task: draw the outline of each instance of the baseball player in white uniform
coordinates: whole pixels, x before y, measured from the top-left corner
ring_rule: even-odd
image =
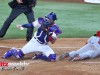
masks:
[[[18,25],[17,24],[17,28],[22,29],[22,27],[25,28],[30,28],[34,27],[38,28],[36,32],[34,34],[33,38],[22,48],[20,49],[22,50],[15,49],[11,49],[6,52],[3,57],[6,59],[12,56],[14,56],[16,58],[21,58],[26,54],[33,52],[37,52],[37,51],[41,52],[40,54],[36,54],[35,57],[35,59],[40,59],[50,61],[55,61],[56,59],[56,55],[52,49],[48,46],[48,42],[51,42],[52,44],[55,43],[56,39],[57,41],[57,36],[63,32],[59,29],[59,27],[53,22],[58,19],[57,18],[57,17],[55,13],[52,12],[48,14],[43,18],[41,17],[37,18],[39,19],[33,22],[28,24]]]
[[[73,51],[66,53],[62,54],[59,58],[60,60],[63,59],[67,59],[65,58],[69,57],[69,61],[82,60],[88,58],[94,58],[100,56],[100,31],[97,31],[95,35],[89,38],[86,44],[86,45],[75,51]]]

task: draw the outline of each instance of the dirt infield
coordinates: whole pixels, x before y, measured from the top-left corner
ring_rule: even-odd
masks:
[[[73,62],[70,62],[67,60],[52,62],[48,62],[40,60],[31,60],[32,54],[33,56],[32,52],[31,54],[24,55],[26,56],[22,59],[16,59],[12,57],[8,59],[5,59],[1,58],[6,51],[13,47],[21,48],[21,47],[27,43],[25,40],[26,39],[2,39],[4,40],[0,40],[0,75],[100,75],[100,58],[86,60]],[[87,39],[88,38],[61,38],[59,39],[58,39],[56,43],[54,45],[50,44],[49,44],[52,49],[54,50],[57,55],[57,57],[61,54],[65,52],[70,52],[68,51],[76,50],[83,46],[85,43]],[[14,69],[3,70],[2,72],[2,69],[1,62],[15,63],[19,63],[20,61],[22,62],[31,63],[27,66],[25,66],[23,70],[17,69],[14,70]],[[83,0],[60,0],[60,1],[75,2],[83,2]],[[59,0],[50,0],[53,1],[57,1]]]
[[[0,71],[0,75],[100,75],[100,58],[86,60],[73,62],[70,62],[67,60],[52,62],[48,62],[40,60],[31,60],[32,54],[27,54],[22,60],[20,59],[16,59],[11,57],[10,59],[4,59],[0,58],[0,61],[4,61],[9,63],[12,62],[21,62],[19,61],[23,62],[26,61],[24,62],[31,63],[23,70],[6,70]],[[66,52],[78,49],[79,48],[84,45],[86,40],[88,39],[84,38],[71,38],[73,39],[69,38],[62,38],[58,39],[56,43],[54,45],[50,44],[49,44],[52,49],[54,50],[57,55],[58,58],[58,55],[66,51]],[[7,51],[9,48],[14,47],[20,48],[26,43],[28,42],[25,42],[25,39],[7,39],[9,40],[5,39],[7,40],[0,40],[0,57],[2,57],[5,51]]]

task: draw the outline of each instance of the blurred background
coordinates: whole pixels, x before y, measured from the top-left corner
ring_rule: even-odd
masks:
[[[43,17],[47,14],[51,12],[55,12],[57,15],[58,19],[55,23],[59,26],[63,33],[58,37],[63,38],[87,38],[93,35],[96,31],[100,30],[100,4],[98,3],[93,3],[94,0],[90,0],[92,1],[92,3],[88,2],[90,1],[84,2],[84,0],[38,0],[37,2],[37,6],[34,8],[33,9],[35,13],[35,18],[37,21],[38,17]],[[19,38],[25,38],[26,33],[26,29],[23,30],[23,31],[16,29],[16,24],[21,24],[28,23],[25,15],[23,14],[22,14],[14,20],[7,32],[7,33],[4,38],[14,39]],[[11,11],[11,9],[8,5],[8,2],[12,0],[0,0],[0,29],[6,19],[9,15]],[[36,32],[36,29],[35,30]]]

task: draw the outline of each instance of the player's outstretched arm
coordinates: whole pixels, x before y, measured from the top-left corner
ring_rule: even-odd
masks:
[[[31,23],[25,24],[22,25],[18,24],[16,26],[18,29],[23,28],[38,28],[42,25],[38,22],[38,20],[35,21]]]
[[[21,30],[23,30],[25,28],[33,28],[34,27],[32,23],[28,23],[30,24],[22,24],[24,25],[17,24],[16,27],[17,28]]]

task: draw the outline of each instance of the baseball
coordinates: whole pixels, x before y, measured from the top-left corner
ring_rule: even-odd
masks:
[[[20,30],[24,30],[24,28],[22,27],[20,27]]]

